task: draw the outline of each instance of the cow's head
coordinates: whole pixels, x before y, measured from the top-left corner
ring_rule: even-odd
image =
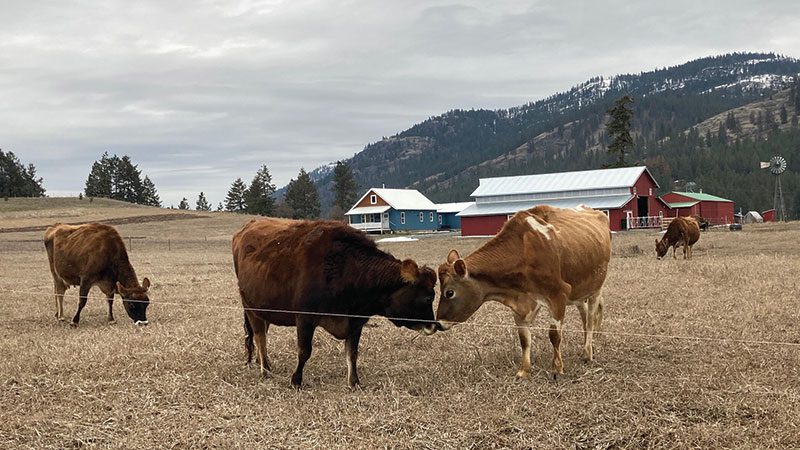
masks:
[[[438,273],[440,285],[440,299],[436,316],[443,329],[448,329],[457,323],[466,321],[483,303],[483,295],[480,286],[475,279],[470,278],[466,263],[456,250],[450,250],[446,262],[439,267]]]
[[[150,286],[150,280],[145,277],[142,281],[141,286],[124,287],[119,281],[116,286],[118,292],[122,297],[125,310],[131,319],[138,325],[147,325],[148,321],[146,317],[146,310],[150,301],[147,292]]]
[[[656,245],[656,249],[657,259],[659,260],[665,256],[668,250],[668,245],[665,240],[661,240],[657,239],[655,241]]]
[[[397,326],[403,326],[416,330],[420,330],[429,335],[442,328],[435,320],[432,305],[435,295],[436,273],[431,269],[424,266],[420,269],[414,260],[407,259],[401,262],[400,274],[404,283],[402,287],[394,292],[390,297],[388,306],[385,312],[387,317]]]

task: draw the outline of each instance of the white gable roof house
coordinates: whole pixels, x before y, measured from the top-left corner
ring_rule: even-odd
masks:
[[[350,210],[345,213],[351,225],[364,231],[390,231],[390,225],[387,212],[391,209],[399,211],[437,211],[437,206],[417,190],[409,189],[371,188],[360,198]],[[360,216],[368,220],[354,220],[352,216]]]

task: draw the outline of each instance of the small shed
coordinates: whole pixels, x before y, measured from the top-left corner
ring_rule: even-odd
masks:
[[[452,230],[461,229],[461,218],[457,215],[466,208],[474,204],[474,202],[459,202],[455,203],[451,203],[437,204],[438,226],[439,230]]]
[[[424,231],[434,231],[438,229],[437,214],[437,206],[417,190],[406,189],[370,188],[345,215],[350,225],[365,232]]]
[[[768,209],[770,210],[763,211],[761,214],[762,217],[764,222],[771,222],[775,221],[775,209]]]
[[[682,192],[671,192],[661,196],[660,199],[670,208],[665,212],[665,216],[686,216],[697,215],[707,219],[709,223],[717,225],[722,224],[726,224],[734,222],[734,201],[706,193]]]
[[[749,211],[748,213],[744,215],[743,220],[743,222],[748,224],[755,223],[760,223],[764,222],[764,220],[760,214],[756,211]]]

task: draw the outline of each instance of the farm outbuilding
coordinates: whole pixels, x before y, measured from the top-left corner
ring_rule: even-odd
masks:
[[[349,223],[352,227],[368,232],[419,231],[434,231],[438,229],[437,206],[417,190],[405,189],[371,188],[367,191],[346,214]]]
[[[734,201],[705,193],[683,192],[670,192],[660,197],[667,208],[664,212],[664,216],[684,216],[697,215],[706,219],[712,224],[716,225],[734,223]]]
[[[473,202],[459,202],[455,203],[451,203],[437,204],[438,225],[440,230],[450,230],[461,229],[461,219],[457,214],[475,203]]]
[[[609,217],[611,230],[648,227],[660,221],[659,213],[663,212],[664,206],[655,195],[658,185],[653,176],[645,166],[594,170],[480,179],[478,188],[470,195],[475,198],[475,203],[458,214],[461,219],[462,236],[495,235],[507,220],[518,211],[545,204],[557,207],[575,207],[582,204],[605,212]]]

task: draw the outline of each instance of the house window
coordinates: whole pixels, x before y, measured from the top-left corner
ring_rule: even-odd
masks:
[[[361,223],[366,223],[367,221],[366,215],[364,214],[362,214],[361,217]]]
[[[424,212],[420,212],[419,215],[419,220],[420,222],[424,222]]]
[[[442,225],[443,223],[443,216],[440,214],[438,217],[438,221],[439,225]]]
[[[370,195],[370,204],[374,204],[373,205],[377,203],[377,196],[375,194],[371,194],[373,195]]]
[[[434,222],[434,213],[432,212],[430,212],[429,215],[430,222]]]
[[[401,212],[400,215],[400,222],[401,224],[405,224],[406,223],[405,212]]]

